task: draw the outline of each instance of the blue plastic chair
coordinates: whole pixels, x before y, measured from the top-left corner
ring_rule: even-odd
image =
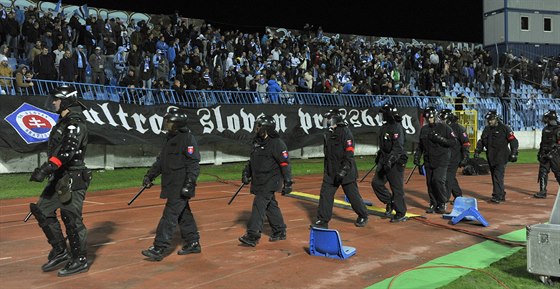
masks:
[[[354,247],[344,246],[343,247],[340,235],[338,231],[333,229],[311,228],[310,233],[310,241],[309,245],[310,255],[315,256],[320,256],[337,259],[346,259],[356,254],[356,250]]]
[[[448,214],[443,214],[442,217],[446,219],[450,219],[458,216],[466,210],[471,207],[476,208],[474,209],[478,210],[476,198],[464,197],[457,197],[454,202],[452,211]],[[465,219],[472,220],[476,220],[474,219],[476,218],[469,216]]]

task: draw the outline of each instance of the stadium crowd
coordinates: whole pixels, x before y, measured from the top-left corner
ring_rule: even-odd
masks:
[[[457,83],[480,96],[510,96],[511,88],[518,89],[523,82],[531,83],[538,87],[544,84],[543,92],[559,98],[560,59],[530,58],[506,52],[497,66],[488,52],[483,49],[452,48],[432,43],[411,44],[370,42],[364,37],[343,35],[326,36],[321,27],[315,29],[308,24],[300,31],[266,29],[265,33],[245,33],[238,31],[225,31],[210,24],[190,25],[178,14],[152,18],[158,21],[153,23],[131,19],[127,23],[118,17],[105,19],[100,15],[89,15],[82,25],[78,12],[68,17],[32,6],[21,8],[17,7],[0,7],[0,77],[16,77],[17,91],[33,85],[32,78],[51,80],[161,89],[172,89],[181,94],[186,90],[260,91],[264,102],[278,103],[280,97],[288,97],[283,92],[343,93],[374,95],[449,95],[449,89]],[[12,60],[15,69],[8,64]],[[550,60],[549,66],[542,64]]]

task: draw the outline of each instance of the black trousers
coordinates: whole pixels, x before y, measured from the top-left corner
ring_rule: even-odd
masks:
[[[443,205],[448,202],[448,195],[446,186],[447,172],[447,166],[432,168],[429,163],[425,163],[424,166],[426,174],[426,182],[430,201],[430,205],[434,207]]]
[[[185,243],[189,243],[199,241],[199,234],[195,220],[190,208],[188,200],[181,198],[168,198],[161,218],[156,230],[156,236],[154,242],[154,246],[168,248],[171,244],[172,239],[177,225],[179,225],[181,236]]]
[[[545,161],[546,162],[540,162],[539,169],[539,173],[538,178],[541,183],[541,187],[546,191],[546,189],[548,181],[548,174],[552,171],[558,183],[560,184],[560,159],[558,156],[554,156],[553,159]]]
[[[248,234],[256,237],[260,237],[263,228],[265,215],[272,229],[273,234],[281,231],[285,231],[287,226],[284,222],[282,214],[274,194],[274,190],[269,192],[260,192],[256,193],[253,202],[251,216],[248,223],[247,230]]]
[[[404,199],[404,167],[398,165],[394,165],[389,172],[385,172],[379,165],[377,168],[371,184],[375,194],[379,200],[385,204],[392,204],[392,208],[396,211],[396,215],[400,216],[404,216],[407,211],[406,203]],[[392,192],[391,194],[385,185],[388,181]]]
[[[450,163],[447,169],[446,180],[446,196],[447,200],[449,200],[452,194],[454,198],[464,195],[463,194],[462,190],[460,187],[456,176],[460,161],[450,161]]]
[[[332,211],[334,203],[334,196],[337,190],[340,185],[334,185],[323,181],[321,187],[319,204],[317,216],[318,220],[329,222],[332,217]],[[349,201],[353,210],[360,217],[368,218],[367,210],[360,194],[359,193],[357,184],[354,180],[354,182],[342,185],[343,190]]]
[[[492,179],[493,189],[492,198],[500,200],[505,199],[504,181],[504,177],[506,165],[507,163],[505,164],[497,164],[491,165],[489,164],[490,171]]]

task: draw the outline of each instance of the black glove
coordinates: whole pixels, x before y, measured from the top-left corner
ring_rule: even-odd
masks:
[[[250,172],[249,172],[247,167],[243,170],[242,175],[242,183],[246,185],[250,184],[251,180]]]
[[[195,196],[195,189],[196,185],[195,182],[189,179],[187,179],[181,190],[181,197],[189,199]]]
[[[512,153],[509,157],[509,161],[512,162],[517,162],[518,158],[518,157],[517,153]]]
[[[153,180],[150,176],[146,175],[145,175],[143,179],[143,181],[142,185],[147,188],[149,188],[153,186]]]
[[[475,151],[473,155],[474,160],[475,159],[478,159],[480,154],[480,152],[476,151]]]
[[[421,162],[420,161],[420,156],[419,154],[415,154],[414,156],[414,160],[413,161],[414,165],[419,166],[420,166]]]
[[[41,167],[35,169],[32,174],[30,178],[30,181],[41,182],[46,178],[46,176],[51,174],[58,168],[54,163],[48,162],[46,162],[41,165]]]
[[[383,169],[386,173],[389,172],[398,159],[396,155],[392,154],[390,155],[389,155],[385,162],[383,166]]]
[[[344,169],[342,169],[335,175],[334,184],[335,185],[337,186],[342,184],[344,178],[347,174],[347,171]]]
[[[460,161],[459,166],[460,167],[465,167],[467,165],[469,157],[468,159],[468,155],[467,157],[465,157]]]
[[[292,191],[292,184],[293,184],[292,180],[286,180],[282,189],[281,194],[284,195],[290,194]]]

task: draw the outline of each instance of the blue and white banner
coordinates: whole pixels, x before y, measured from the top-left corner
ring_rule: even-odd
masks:
[[[27,103],[24,103],[4,118],[16,131],[23,140],[28,144],[39,143],[48,141],[49,135],[52,128],[56,123],[59,115],[37,107]]]

